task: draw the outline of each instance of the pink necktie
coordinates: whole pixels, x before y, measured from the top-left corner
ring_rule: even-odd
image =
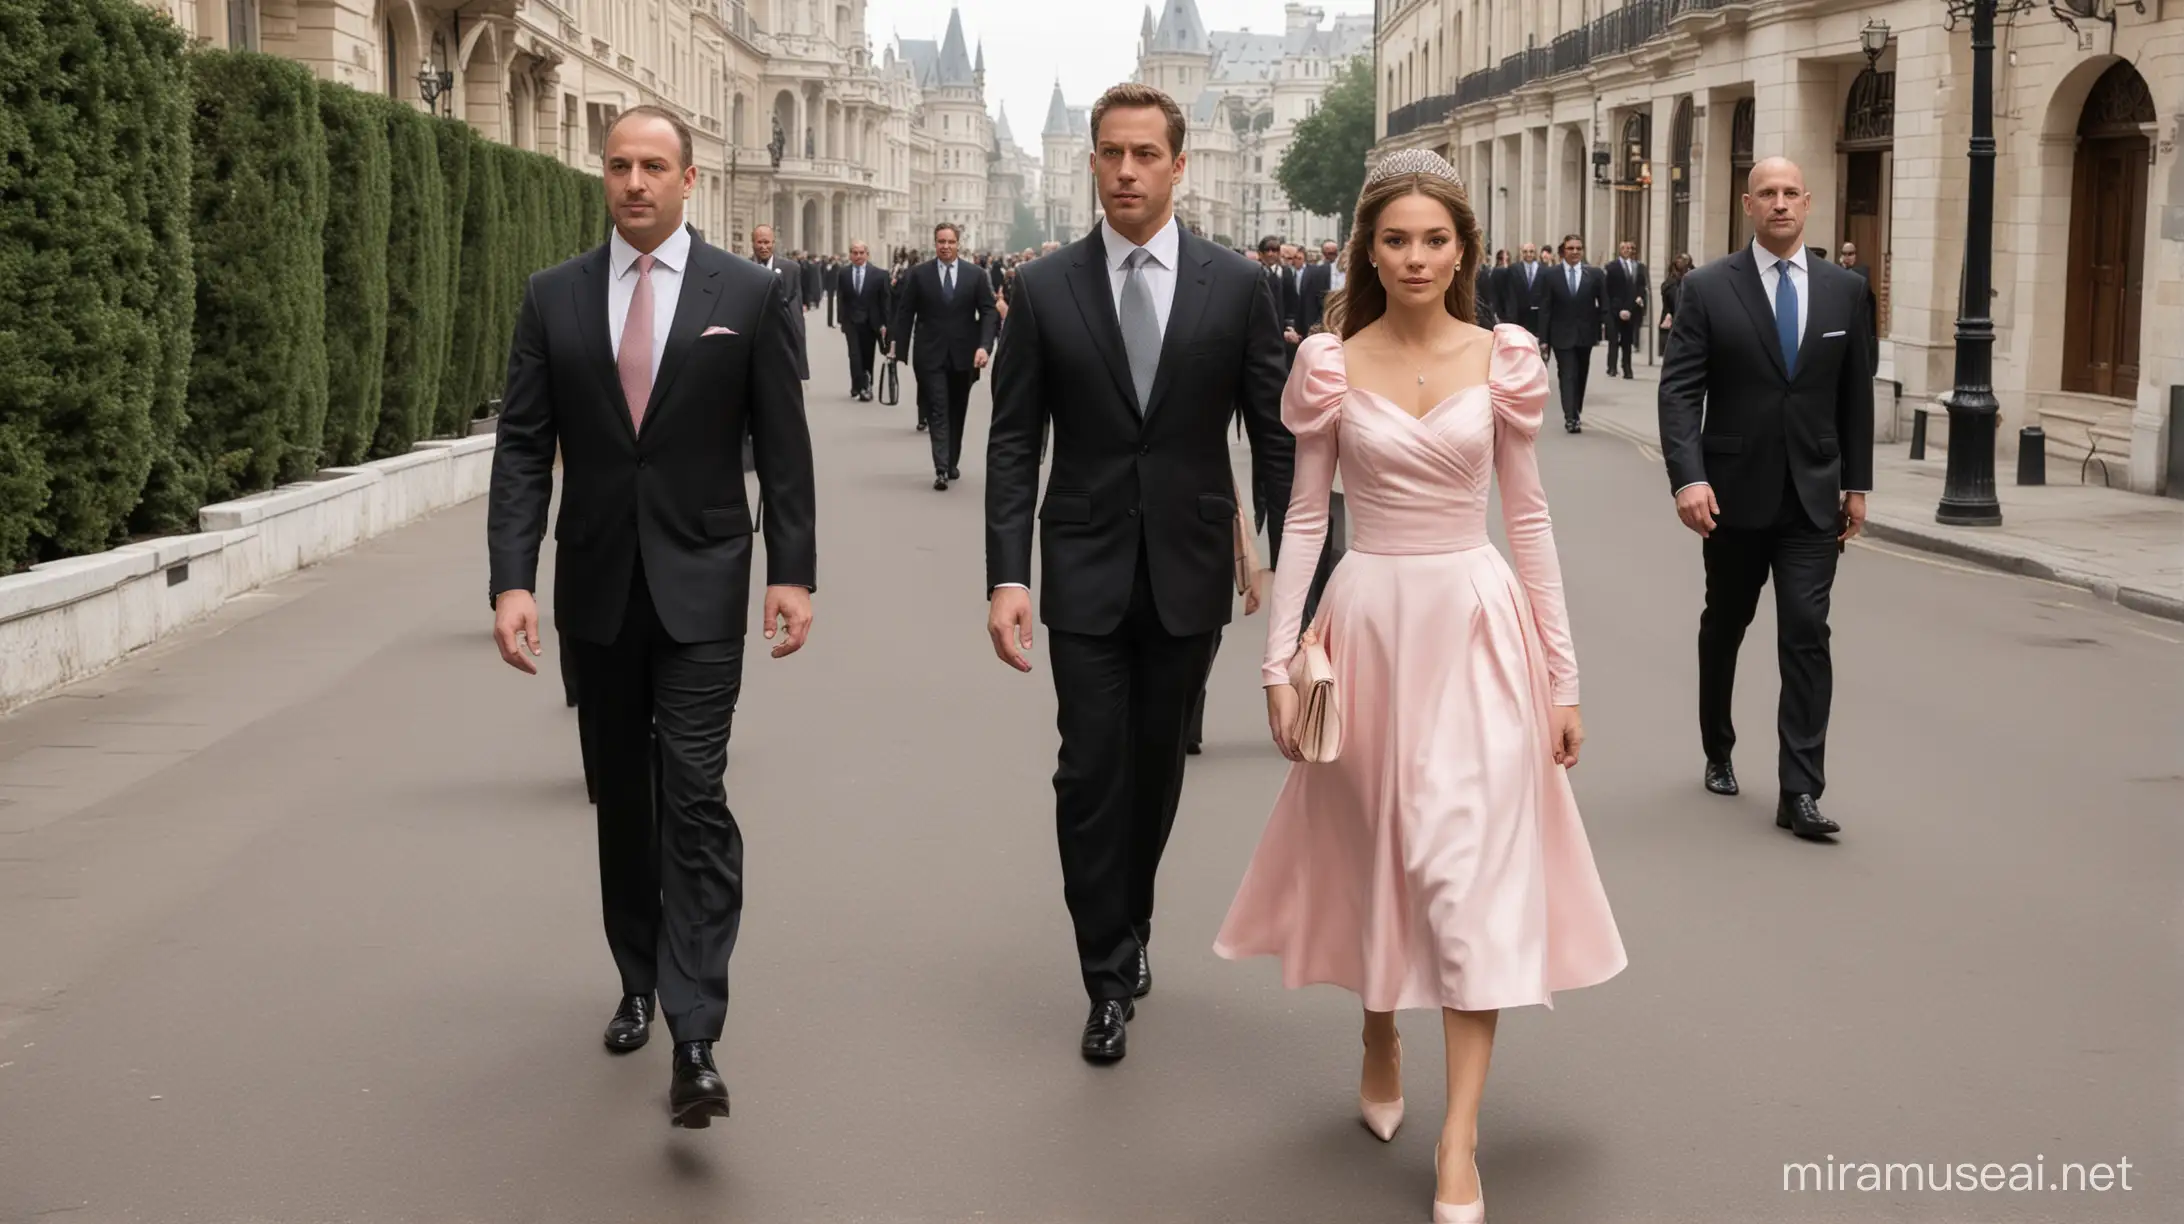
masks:
[[[655,259],[650,253],[640,255],[637,260],[638,276],[636,287],[628,309],[617,361],[619,377],[634,429],[640,429],[653,384],[653,324],[654,306],[650,275]]]

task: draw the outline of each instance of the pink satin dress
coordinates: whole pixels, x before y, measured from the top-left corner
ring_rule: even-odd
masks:
[[[1529,331],[1506,325],[1494,331],[1488,381],[1450,397],[1419,419],[1386,398],[1348,387],[1342,343],[1324,332],[1302,342],[1284,395],[1283,420],[1297,438],[1296,472],[1272,602],[1264,683],[1286,683],[1308,587],[1326,540],[1328,498],[1338,461],[1354,540],[1321,596],[1320,623],[1336,676],[1346,736],[1336,762],[1293,765],[1214,947],[1223,957],[1279,956],[1286,986],[1333,983],[1359,994],[1366,1009],[1447,1008],[1481,1010],[1550,1003],[1553,992],[1598,984],[1627,963],[1565,771],[1551,759],[1550,705],[1578,702],[1578,679],[1549,514],[1534,447],[1549,395],[1546,371]],[[1515,571],[1489,541],[1487,521],[1490,481],[1498,477]]]

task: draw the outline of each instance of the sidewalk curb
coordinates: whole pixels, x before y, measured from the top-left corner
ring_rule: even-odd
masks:
[[[2184,600],[2134,587],[2122,586],[2109,578],[1951,536],[1908,520],[1871,516],[1866,522],[1865,533],[1876,539],[1975,564],[2000,572],[2039,579],[2085,590],[2100,599],[2143,614],[2184,623]],[[1658,447],[1658,438],[1602,415],[1586,423],[1639,446]]]

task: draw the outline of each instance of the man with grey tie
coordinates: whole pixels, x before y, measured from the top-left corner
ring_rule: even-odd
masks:
[[[1047,626],[1062,745],[1054,779],[1060,856],[1082,979],[1092,1005],[1079,1048],[1090,1062],[1112,1063],[1126,1054],[1126,1022],[1152,986],[1148,955],[1156,870],[1177,809],[1183,780],[1186,720],[1234,608],[1232,526],[1238,512],[1226,427],[1239,409],[1251,443],[1255,487],[1277,508],[1289,503],[1293,444],[1279,417],[1286,351],[1270,278],[1258,264],[1186,232],[1175,220],[1172,197],[1185,169],[1183,114],[1172,98],[1151,86],[1124,83],[1108,91],[1093,108],[1091,166],[1105,216],[1086,238],[1021,268],[996,369],[986,505],[989,632],[997,656],[1018,671],[1030,672],[1034,523],[1042,555],[1040,617]],[[1052,466],[1043,507],[1038,504],[1041,438],[1052,421]]]

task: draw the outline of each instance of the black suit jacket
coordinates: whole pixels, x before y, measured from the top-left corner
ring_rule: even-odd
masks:
[[[868,263],[863,270],[863,289],[860,294],[852,288],[858,274],[854,264],[845,264],[837,270],[837,316],[841,321],[869,326],[876,330],[889,324],[892,312],[893,293],[886,271]]]
[[[797,262],[777,253],[758,265],[773,270],[785,291],[785,300],[790,304],[796,340],[796,358],[798,375],[801,380],[809,380],[805,320],[802,308],[801,270]]]
[[[1557,350],[1592,347],[1600,341],[1606,310],[1604,279],[1600,268],[1591,265],[1578,264],[1580,278],[1577,292],[1571,293],[1567,264],[1558,261],[1543,271],[1542,275],[1548,282],[1544,299],[1545,324],[1550,347]]]
[[[1545,281],[1553,269],[1544,263],[1532,264],[1535,272],[1528,283],[1525,272],[1526,265],[1520,261],[1502,270],[1500,299],[1497,312],[1501,321],[1525,327],[1544,345],[1547,339],[1546,321],[1548,288]]]
[[[1721,526],[1760,528],[1776,523],[1785,487],[1792,483],[1806,516],[1817,527],[1833,527],[1842,491],[1870,491],[1873,477],[1873,388],[1865,281],[1826,261],[1809,260],[1804,332],[1793,378],[1787,372],[1773,312],[1750,247],[1691,271],[1681,282],[1658,397],[1661,445],[1672,488],[1710,482],[1722,511],[1716,520]]]
[[[944,370],[975,371],[974,352],[983,348],[991,355],[998,325],[995,296],[984,271],[966,258],[956,261],[955,290],[952,298],[943,298],[939,260],[924,261],[907,273],[897,291],[889,337],[891,348],[910,343],[912,369],[922,374]]]
[[[1141,414],[1120,329],[1101,231],[1020,269],[1009,336],[996,365],[986,504],[988,584],[1031,583],[1035,505],[1042,562],[1041,619],[1058,631],[1102,635],[1116,630],[1128,610],[1140,548],[1145,552],[1155,606],[1167,632],[1181,636],[1210,632],[1230,622],[1234,598],[1232,524],[1237,508],[1226,426],[1239,409],[1251,442],[1254,487],[1270,506],[1288,506],[1295,444],[1279,420],[1286,354],[1270,276],[1256,262],[1182,231],[1175,290],[1149,401]],[[1038,505],[1041,440],[1052,421],[1052,468],[1043,505]]]
[[[1332,265],[1325,262],[1307,265],[1300,276],[1298,314],[1295,329],[1302,335],[1307,335],[1323,322],[1325,298],[1331,290]]]
[[[1630,310],[1634,322],[1642,319],[1646,313],[1649,299],[1650,281],[1648,269],[1642,261],[1633,260],[1634,274],[1625,274],[1621,258],[1610,260],[1605,268],[1605,310],[1611,323],[1621,311]]]
[[[491,593],[533,589],[559,452],[563,470],[553,614],[558,632],[584,641],[611,644],[622,628],[634,565],[639,557],[661,622],[671,638],[684,643],[730,640],[746,633],[754,521],[742,473],[741,444],[751,434],[763,498],[768,584],[816,587],[813,463],[786,283],[753,263],[695,240],[641,430],[633,428],[613,355],[608,316],[609,246],[531,275],[513,335],[490,488],[487,528]]]
[[[1285,264],[1273,269],[1262,269],[1272,291],[1279,323],[1286,327],[1294,327],[1300,316],[1301,296],[1298,272]]]

